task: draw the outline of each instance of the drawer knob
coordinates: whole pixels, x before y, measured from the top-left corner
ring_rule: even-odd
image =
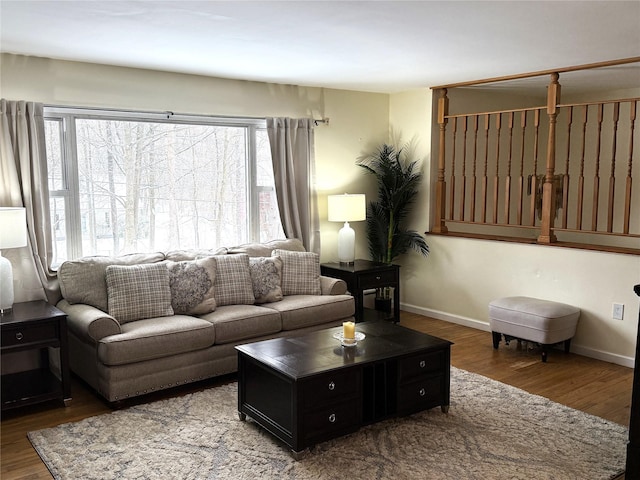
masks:
[[[419,391],[419,395],[422,397],[424,397],[426,394],[426,392],[424,388],[421,388]]]
[[[335,384],[332,380],[328,385],[328,389],[331,391],[333,391],[335,388]]]
[[[329,415],[329,419],[328,417],[330,423],[335,423],[336,419],[336,417],[335,413],[333,413]]]
[[[380,280],[381,278],[381,276],[376,276],[376,280]]]
[[[425,368],[426,364],[426,361],[425,360],[421,360],[419,363],[420,368]]]
[[[18,341],[21,341],[23,338],[23,334],[21,332],[17,332],[15,336]]]

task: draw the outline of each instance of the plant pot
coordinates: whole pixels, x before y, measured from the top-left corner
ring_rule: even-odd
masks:
[[[382,311],[388,313],[392,312],[392,299],[390,298],[375,298],[375,310]]]

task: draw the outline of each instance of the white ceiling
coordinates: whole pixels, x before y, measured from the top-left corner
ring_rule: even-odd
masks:
[[[246,1],[186,1],[170,0],[140,1],[97,0],[93,1],[62,1],[0,0],[0,48],[2,52],[267,82],[382,92],[393,92],[471,80],[640,56],[640,1]],[[620,69],[620,89],[640,86],[640,65]]]

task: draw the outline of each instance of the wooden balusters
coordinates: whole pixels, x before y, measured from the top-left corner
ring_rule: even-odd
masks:
[[[613,126],[612,149],[609,184],[609,192],[607,210],[608,213],[607,218],[607,232],[611,233],[613,230],[614,202],[615,194],[615,168],[616,158],[617,138],[617,134],[619,118],[619,111],[620,105],[618,101],[613,104]]]
[[[634,144],[633,140],[634,136],[634,131],[636,116],[636,109],[637,101],[630,101],[630,123],[629,146],[629,150],[625,197],[625,204],[623,230],[623,234],[629,234],[632,191],[632,173]]]
[[[441,89],[438,101],[438,109],[437,118],[439,126],[439,142],[438,169],[436,185],[436,196],[435,215],[433,233],[447,233],[448,230],[445,224],[445,220],[444,216],[445,210],[446,191],[445,174],[445,149],[447,116],[448,114],[448,98],[446,89]]]
[[[505,224],[509,224],[510,220],[511,176],[512,162],[513,140],[513,135],[514,113],[509,111],[508,116],[509,148],[507,162],[507,170],[505,182],[504,222]]]
[[[481,206],[481,215],[482,223],[486,223],[487,219],[487,206],[488,184],[488,154],[489,138],[490,118],[490,114],[485,114],[485,143],[484,166],[482,181],[481,198],[482,205]]]
[[[535,226],[536,206],[536,193],[538,188],[537,184],[537,180],[538,148],[539,134],[540,114],[540,110],[536,109],[534,112],[534,143],[533,158],[534,162],[532,175],[530,177],[530,190],[531,194],[530,207],[530,226]]]
[[[523,110],[521,113],[521,146],[520,167],[519,186],[517,220],[517,225],[522,225],[523,217],[524,186],[524,168],[525,146],[526,121],[527,115],[527,111]]]
[[[457,130],[457,117],[452,118],[452,135],[453,139],[452,144],[450,183],[449,189],[450,191],[449,202],[449,220],[453,220],[454,213],[455,199],[455,169]]]
[[[580,169],[578,185],[577,213],[576,222],[576,230],[581,230],[582,228],[583,209],[584,201],[584,170],[585,162],[586,140],[586,134],[588,119],[588,105],[584,105],[583,108],[582,131],[582,146],[580,164]]]
[[[603,117],[603,104],[597,104],[597,110],[598,114],[597,121],[598,126],[597,129],[597,138],[596,153],[595,170],[592,197],[593,200],[592,205],[592,220],[591,231],[597,231],[598,215],[599,189],[599,176],[601,152],[602,129]]]
[[[568,213],[569,181],[569,170],[571,146],[571,132],[573,112],[573,107],[569,106],[567,110],[567,136],[566,140],[567,144],[565,163],[565,172],[563,178],[563,184],[562,208],[563,212],[562,217],[562,228],[567,229]]]
[[[471,205],[470,209],[471,213],[470,217],[472,222],[475,222],[476,218],[476,192],[477,178],[476,174],[477,170],[477,143],[478,139],[479,119],[478,115],[474,115],[474,144],[473,157],[471,193]]]
[[[462,176],[462,180],[460,196],[460,210],[459,219],[463,221],[465,217],[466,191],[466,165],[467,161],[466,157],[467,147],[467,134],[468,116],[463,116],[463,149],[462,170],[461,174]]]
[[[499,184],[500,146],[501,124],[501,113],[497,113],[496,118],[496,133],[497,137],[496,142],[496,149],[495,172],[494,178],[493,201],[493,223],[496,224],[498,223],[498,210]]]

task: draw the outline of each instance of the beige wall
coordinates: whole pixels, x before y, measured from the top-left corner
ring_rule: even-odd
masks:
[[[322,239],[322,261],[335,261],[337,256],[336,239],[340,224],[326,222],[326,195],[333,193],[364,193],[375,196],[375,184],[354,164],[357,158],[388,139],[392,130],[406,141],[415,139],[418,158],[423,158],[425,179],[419,201],[411,218],[411,227],[420,232],[428,230],[430,205],[429,179],[432,171],[432,132],[438,132],[431,113],[431,90],[424,89],[390,95],[258,83],[52,60],[2,54],[0,74],[0,96],[12,100],[26,99],[47,104],[223,115],[254,116],[299,116],[330,117],[329,125],[316,127],[316,155]],[[640,281],[640,257],[548,247],[473,240],[426,235],[432,253],[426,259],[413,252],[399,259],[402,269],[402,305],[404,309],[488,330],[487,304],[495,297],[521,294],[567,302],[580,307],[584,311],[572,349],[577,352],[630,366],[634,353],[639,303],[631,288]],[[368,258],[364,222],[353,223],[357,240],[356,257]],[[611,302],[625,303],[624,321],[611,320]]]

